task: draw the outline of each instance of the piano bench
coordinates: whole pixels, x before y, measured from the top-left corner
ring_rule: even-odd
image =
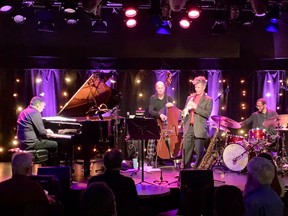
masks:
[[[48,156],[49,154],[48,150],[44,149],[40,149],[38,150],[26,150],[26,152],[30,152],[33,156],[33,164],[37,164],[42,163],[48,160]]]
[[[49,154],[48,150],[44,149],[34,150],[22,150],[19,148],[12,148],[7,151],[11,153],[13,153],[11,154],[18,152],[28,152],[32,154],[33,156],[33,164],[37,164],[42,163],[48,160],[48,156]]]

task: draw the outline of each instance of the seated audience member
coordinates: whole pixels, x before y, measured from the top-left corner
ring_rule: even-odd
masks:
[[[285,181],[284,183],[283,179],[279,178],[277,173],[277,169],[272,157],[271,154],[267,153],[262,153],[257,156],[262,157],[268,159],[273,165],[275,169],[275,175],[271,184],[271,188],[282,198],[284,197],[285,193]]]
[[[271,185],[275,175],[275,167],[270,161],[265,158],[261,157],[253,157],[249,162],[247,166],[247,179],[243,193],[244,197],[244,201],[246,208],[246,212],[245,216],[261,216],[265,215],[270,216],[284,216],[284,205],[280,197],[271,187]]]
[[[112,190],[115,196],[117,212],[117,216],[122,216],[135,215],[135,212],[137,212],[138,202],[138,196],[134,180],[130,177],[125,176],[120,173],[121,165],[123,159],[122,152],[116,148],[109,151],[107,151],[104,156],[104,162],[105,170],[103,174],[97,175],[90,178],[88,182],[88,187],[94,182],[105,182]]]
[[[99,215],[104,216],[117,216],[116,206],[114,194],[112,190],[108,187],[106,183],[102,182],[92,182],[82,194],[81,197],[81,202],[82,212],[83,216],[95,216]]]
[[[33,155],[29,153],[20,152],[12,154],[12,177],[0,183],[0,206],[1,212],[6,212],[5,216],[6,215],[12,216],[21,215],[28,216],[49,215],[47,210],[49,205],[49,200],[45,193],[43,187],[38,183],[30,179],[29,176],[31,173]]]
[[[238,187],[231,185],[223,185],[216,188],[215,187],[214,196],[214,215],[217,216],[243,216],[245,212],[245,207],[242,192]]]

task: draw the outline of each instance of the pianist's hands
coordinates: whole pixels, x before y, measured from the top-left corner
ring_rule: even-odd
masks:
[[[47,137],[49,137],[55,133],[50,129],[46,129],[46,133]]]

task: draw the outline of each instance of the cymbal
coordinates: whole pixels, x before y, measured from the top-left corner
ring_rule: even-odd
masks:
[[[236,121],[231,119],[227,117],[221,116],[212,116],[211,118],[218,124],[221,126],[223,126],[229,128],[237,129],[241,128],[241,127],[240,123],[236,122]]]
[[[281,115],[277,115],[268,119],[264,121],[262,125],[265,127],[280,127],[285,126],[285,128],[288,122],[288,114],[283,114]]]
[[[216,122],[208,122],[209,126],[214,128],[218,128],[219,126]],[[227,127],[220,125],[220,127],[219,129],[226,132],[230,132],[230,131]]]

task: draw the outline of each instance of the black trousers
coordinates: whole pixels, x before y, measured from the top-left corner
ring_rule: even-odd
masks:
[[[39,150],[44,149],[48,150],[49,154],[48,156],[48,160],[46,163],[46,165],[53,166],[57,166],[59,165],[58,150],[58,144],[56,141],[52,140],[42,139],[43,140],[39,140],[34,143],[24,143],[20,144],[20,149],[25,150]]]

